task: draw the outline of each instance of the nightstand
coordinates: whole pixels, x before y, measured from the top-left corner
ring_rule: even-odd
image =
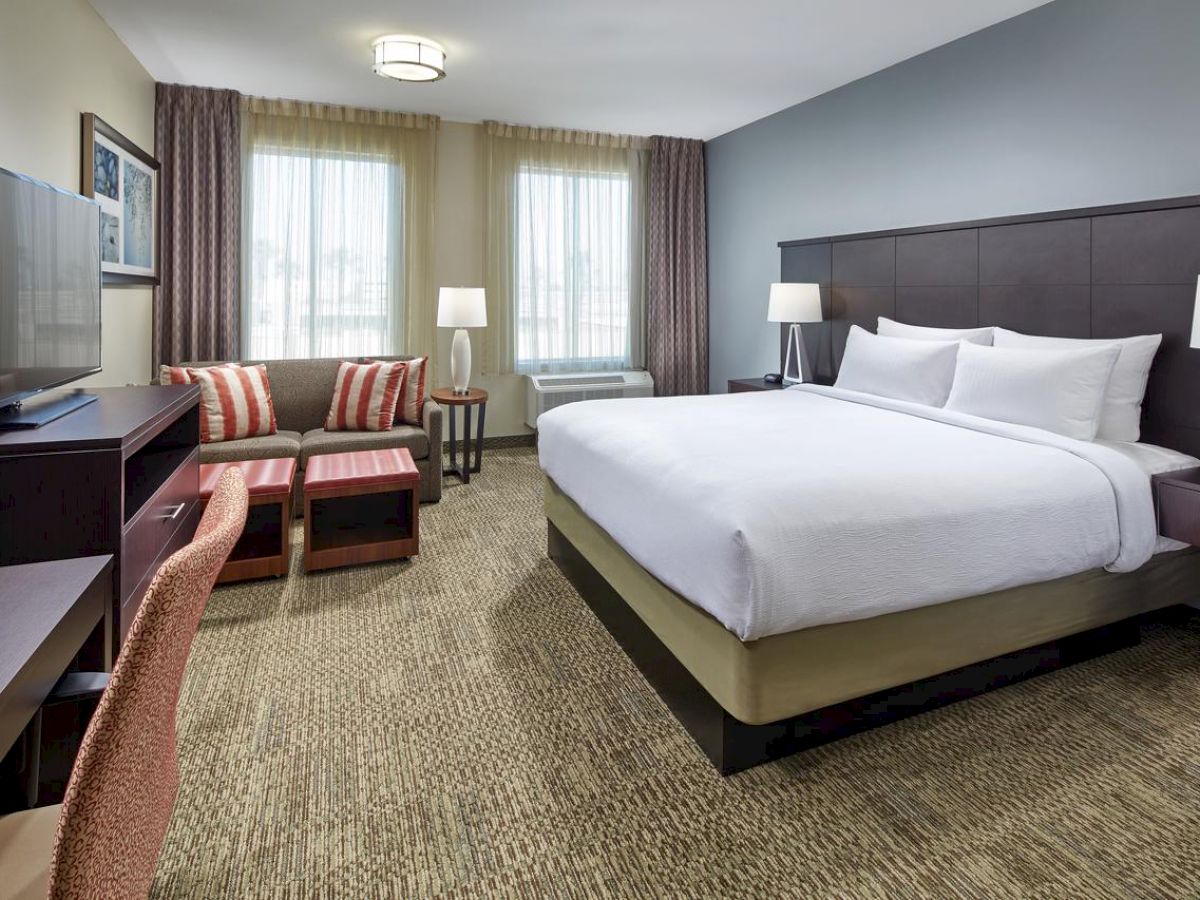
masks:
[[[784,389],[785,385],[778,383],[769,383],[764,381],[761,377],[754,378],[738,379],[729,380],[727,384],[727,392],[731,393],[757,391],[771,391]]]
[[[1152,485],[1159,535],[1200,547],[1200,468],[1191,468],[1153,476]]]
[[[443,470],[444,475],[456,475],[463,484],[469,484],[471,474],[480,473],[488,393],[484,389],[472,388],[460,395],[450,388],[437,388],[430,391],[430,397],[440,405],[446,407],[449,421],[449,443],[450,467]],[[463,407],[464,431],[462,439],[462,466],[457,464],[456,407]],[[472,424],[472,406],[479,406],[478,426],[476,431],[474,465],[470,459],[470,448]],[[435,451],[431,448],[431,456]]]

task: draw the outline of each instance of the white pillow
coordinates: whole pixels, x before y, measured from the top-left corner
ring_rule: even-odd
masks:
[[[1006,422],[1037,427],[1080,440],[1090,441],[1095,437],[1106,388],[1120,351],[1116,346],[1071,350],[1034,350],[986,347],[965,343],[960,346],[952,390],[945,405],[946,409]]]
[[[938,407],[944,405],[953,381],[959,341],[920,341],[878,336],[855,325],[850,329],[844,354],[835,387]]]
[[[1075,339],[1026,335],[996,327],[994,346],[1031,349],[1078,349],[1086,347],[1117,346],[1121,351],[1114,367],[1104,400],[1097,437],[1106,440],[1132,442],[1139,441],[1142,405],[1152,362],[1162,340],[1162,334],[1115,339]]]
[[[880,315],[877,329],[878,335],[916,340],[955,341],[959,340],[989,346],[993,344],[993,330],[992,326],[969,329],[953,329],[918,326],[901,323]]]

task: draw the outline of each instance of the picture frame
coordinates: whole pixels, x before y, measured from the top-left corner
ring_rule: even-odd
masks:
[[[94,113],[82,113],[81,194],[98,201],[101,208],[101,284],[108,286],[158,286],[160,249],[160,164],[156,158],[140,148]]]

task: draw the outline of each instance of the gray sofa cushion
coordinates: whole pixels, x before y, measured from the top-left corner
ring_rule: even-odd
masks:
[[[422,428],[409,425],[397,425],[387,431],[340,431],[328,432],[323,429],[310,430],[303,435],[300,446],[300,467],[304,469],[312,456],[333,453],[382,449],[407,448],[415,461],[429,456],[429,437]]]
[[[292,359],[266,362],[278,427],[298,431],[303,433],[323,426],[332,402],[340,361],[336,359]]]
[[[301,434],[294,431],[277,431],[275,434],[214,443],[200,444],[200,463],[230,462],[257,459],[269,459],[299,456],[301,448]]]

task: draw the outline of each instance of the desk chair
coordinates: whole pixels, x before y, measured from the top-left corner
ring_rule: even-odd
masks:
[[[139,609],[97,709],[84,736],[61,806],[48,806],[0,818],[0,898],[142,898],[148,895],[178,787],[175,720],[179,694],[191,644],[215,580],[244,526],[249,496],[239,469],[232,468],[221,476],[192,542],[171,556],[156,574]]]

